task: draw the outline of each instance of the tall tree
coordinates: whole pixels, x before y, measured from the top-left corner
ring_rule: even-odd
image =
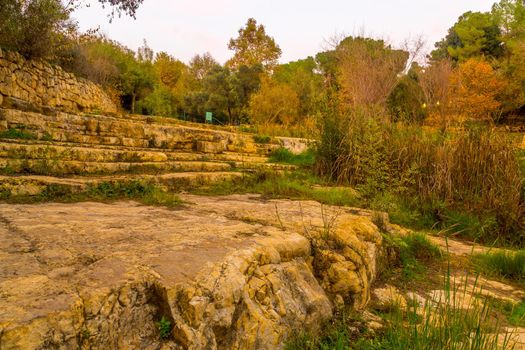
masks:
[[[237,70],[242,65],[248,66],[261,65],[266,69],[272,69],[276,64],[281,54],[281,50],[273,38],[267,35],[263,24],[258,25],[255,19],[249,18],[245,27],[239,29],[237,38],[231,38],[227,48],[234,51],[234,56],[228,61],[227,65]]]
[[[436,49],[431,53],[431,57],[435,60],[446,58],[450,58],[456,61],[463,62],[473,57],[486,56],[496,58],[502,56],[503,52],[500,29],[494,17],[491,13],[472,12],[466,12],[461,16],[453,27],[449,29],[448,35],[441,41],[436,44]]]

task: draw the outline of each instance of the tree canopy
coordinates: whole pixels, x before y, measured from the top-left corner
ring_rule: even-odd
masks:
[[[277,63],[277,61],[281,55],[281,50],[273,38],[266,34],[265,27],[261,24],[258,25],[255,19],[249,18],[245,26],[238,31],[238,37],[230,39],[228,46],[229,49],[234,51],[234,56],[229,60],[228,65],[233,68],[238,68],[243,65],[247,66],[262,65],[267,69],[273,68]]]

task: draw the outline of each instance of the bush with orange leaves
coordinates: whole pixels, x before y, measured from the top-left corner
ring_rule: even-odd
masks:
[[[459,65],[452,73],[450,77],[451,99],[450,101],[453,113],[461,119],[474,120],[493,120],[502,105],[499,99],[506,89],[507,84],[504,78],[498,75],[487,61],[479,58],[473,58]]]

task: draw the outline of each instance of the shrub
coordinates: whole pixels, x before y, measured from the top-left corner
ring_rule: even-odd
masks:
[[[271,137],[267,135],[254,135],[253,138],[254,142],[261,144],[266,144],[270,143],[271,139]]]

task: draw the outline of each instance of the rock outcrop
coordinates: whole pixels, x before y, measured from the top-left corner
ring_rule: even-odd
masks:
[[[335,307],[347,304],[360,308],[369,301],[370,287],[382,262],[382,237],[368,212],[355,209],[330,207],[309,201],[266,200],[250,195],[211,197],[184,195],[185,205],[177,210],[141,206],[133,202],[26,205],[0,204],[0,348],[5,349],[99,349],[122,348],[161,349],[277,349],[296,330],[315,331],[322,323],[330,318]],[[160,339],[158,322],[163,316],[171,331],[166,339]]]
[[[43,112],[63,111],[76,113],[80,112],[117,113],[117,107],[99,86],[87,80],[78,78],[58,67],[41,60],[27,60],[18,53],[0,50],[0,103],[1,107]]]

